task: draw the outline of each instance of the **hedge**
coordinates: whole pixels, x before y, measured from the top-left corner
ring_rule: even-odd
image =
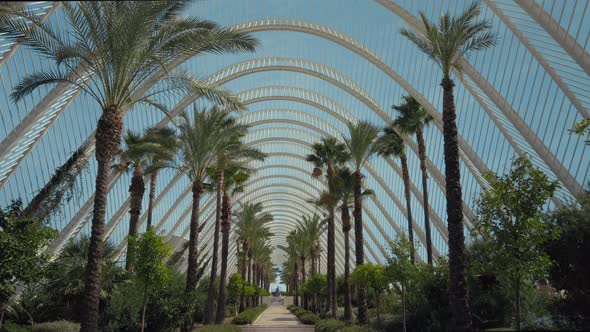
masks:
[[[201,332],[240,332],[241,328],[235,325],[210,325],[203,327],[196,330],[194,331]]]
[[[80,329],[80,324],[62,320],[63,321],[58,321],[42,323],[33,325],[32,332],[78,332]]]
[[[309,325],[313,325],[317,323],[320,319],[317,315],[312,312],[308,311],[304,309],[293,305],[294,306],[288,306],[288,309],[304,324]]]
[[[343,328],[346,327],[346,323],[342,321],[334,319],[324,319],[326,320],[321,320],[315,324],[315,332],[334,332],[338,331]]]
[[[257,307],[247,309],[234,318],[232,321],[233,324],[241,325],[252,324],[258,317],[261,313],[267,309],[268,305],[264,304],[261,305]]]

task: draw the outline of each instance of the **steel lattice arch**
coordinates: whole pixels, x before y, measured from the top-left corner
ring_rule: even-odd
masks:
[[[310,176],[312,166],[304,160],[312,144],[324,136],[345,136],[347,121],[367,120],[382,128],[395,117],[390,105],[399,103],[403,95],[413,95],[433,117],[433,124],[425,130],[433,244],[435,256],[444,256],[447,251],[444,169],[442,138],[442,101],[439,72],[434,64],[399,34],[401,28],[423,29],[417,18],[419,9],[432,17],[443,11],[460,12],[468,1],[428,0],[322,1],[216,0],[195,3],[187,15],[210,19],[235,30],[253,33],[263,45],[256,53],[222,56],[208,55],[193,59],[179,58],[173,65],[187,69],[238,94],[249,110],[236,116],[253,127],[246,140],[270,155],[266,161],[253,163],[257,170],[243,193],[234,198],[235,208],[243,201],[263,202],[276,219],[271,227],[273,243],[280,244],[302,215],[315,212],[307,201],[323,191],[323,184]],[[525,156],[561,186],[548,209],[570,201],[582,193],[589,174],[590,155],[582,137],[569,134],[573,123],[589,117],[590,99],[590,6],[587,1],[529,0],[500,1],[483,0],[482,15],[491,20],[500,42],[492,49],[460,61],[464,72],[455,74],[462,179],[466,232],[476,223],[472,206],[486,185],[485,172],[505,173],[512,157]],[[64,83],[37,92],[14,105],[10,100],[11,89],[19,77],[47,64],[47,60],[0,36],[0,205],[21,198],[26,204],[49,180],[53,174],[79,147],[88,166],[76,171],[76,190],[48,222],[61,233],[49,250],[58,253],[68,240],[89,232],[96,170],[94,155],[94,128],[100,109],[75,87]],[[367,260],[384,264],[387,241],[407,229],[407,211],[403,202],[402,169],[396,159],[373,157],[365,168],[366,186],[376,192],[365,204]],[[190,186],[187,177],[168,169],[159,175],[154,212],[157,230],[178,247],[187,238],[190,209]],[[106,237],[117,246],[118,258],[123,260],[126,246],[129,174],[114,173],[109,186]],[[413,137],[407,137],[413,212],[417,241],[424,243],[423,210],[417,145]],[[125,113],[125,128],[138,131],[151,126],[169,124],[168,116],[139,105]],[[59,25],[60,4],[43,0],[27,4],[38,16]],[[187,108],[207,106],[195,96],[162,100],[174,115]],[[211,236],[215,208],[214,197],[208,193],[203,202],[204,238]],[[341,250],[336,251],[337,270],[342,270],[344,259]],[[236,269],[235,245],[232,241],[230,269]],[[337,231],[336,246],[342,250],[343,234]],[[146,215],[140,216],[141,227],[145,228]],[[425,248],[420,246],[420,257],[426,257]]]

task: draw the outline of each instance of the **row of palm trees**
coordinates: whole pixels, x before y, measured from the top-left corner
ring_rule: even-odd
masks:
[[[148,2],[62,2],[65,34],[20,4],[5,3],[0,6],[0,29],[5,38],[28,45],[36,52],[52,61],[53,65],[23,76],[14,88],[12,98],[16,103],[41,86],[56,84],[73,84],[94,100],[101,110],[95,135],[95,154],[97,162],[96,188],[82,314],[82,331],[97,331],[100,284],[100,266],[103,254],[105,219],[111,166],[119,150],[123,131],[123,115],[141,102],[165,110],[165,106],[157,101],[158,96],[196,94],[224,106],[210,112],[193,112],[193,118],[183,115],[179,126],[183,143],[178,148],[186,163],[182,167],[192,182],[193,206],[191,216],[187,292],[195,288],[200,224],[200,200],[206,187],[204,182],[217,161],[224,159],[217,148],[232,143],[231,126],[226,109],[238,110],[244,107],[236,98],[223,89],[200,80],[177,67],[180,59],[187,59],[205,53],[229,53],[254,50],[259,42],[249,35],[222,28],[213,22],[180,16],[187,10],[189,2],[180,1]],[[451,72],[460,72],[462,57],[492,46],[496,39],[487,20],[479,20],[479,3],[475,2],[456,18],[448,13],[440,16],[438,23],[429,21],[421,12],[422,26],[419,31],[402,30],[404,35],[439,65],[442,71],[444,152],[446,183],[446,197],[449,238],[450,294],[454,330],[468,330],[471,326],[465,276],[463,218],[457,126]],[[361,197],[362,175],[361,170],[371,151],[370,147],[377,136],[377,130],[369,124],[363,122],[351,127],[350,136],[344,143],[330,142],[315,152],[312,160],[318,169],[327,173],[328,193],[334,194],[336,185],[335,166],[343,162],[345,149],[352,159],[354,204],[356,265],[364,264]],[[335,315],[334,215],[336,204],[330,204],[328,211],[328,268],[329,300],[331,311]],[[423,117],[412,127],[417,136],[422,173],[428,261],[432,262],[426,185],[425,148],[421,137],[426,121]],[[218,189],[216,231],[221,224],[220,193],[225,193],[221,185],[225,179],[225,172],[217,170],[214,177]],[[366,321],[365,288],[358,287],[359,321]],[[213,128],[198,125],[203,121],[228,125]],[[389,133],[398,133],[405,127],[399,122]],[[131,192],[146,190],[138,182]],[[137,214],[137,201],[133,201],[133,219]],[[207,312],[207,321],[212,320],[212,314]],[[157,175],[153,175],[150,192]],[[138,168],[135,180],[140,177]]]
[[[274,248],[270,243],[270,238],[274,235],[270,232],[269,225],[273,220],[273,216],[267,212],[263,212],[264,208],[261,203],[247,203],[242,205],[240,210],[236,214],[236,243],[238,262],[238,268],[243,280],[253,285],[257,288],[268,289],[274,273],[271,257]],[[248,306],[258,305],[258,297],[248,303],[245,294],[245,283],[240,298],[239,311],[242,311]],[[220,304],[223,302],[221,298],[219,300]]]

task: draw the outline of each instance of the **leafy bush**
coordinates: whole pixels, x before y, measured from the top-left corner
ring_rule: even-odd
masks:
[[[316,323],[315,326],[315,332],[334,332],[338,331],[343,328],[346,327],[346,323],[342,321],[334,319],[324,319],[326,320],[321,320]]]
[[[299,320],[304,324],[308,325],[312,325],[318,322],[320,319],[318,316],[313,313],[306,311],[308,312],[302,313],[302,314],[298,316]]]
[[[234,318],[232,322],[234,324],[241,325],[252,324],[258,317],[261,313],[267,309],[268,305],[264,304],[263,305],[253,308],[251,308],[247,309]]]
[[[0,330],[0,332],[30,332],[31,328],[28,326],[23,326],[10,321],[5,321],[2,326]]]
[[[32,328],[32,332],[78,332],[80,329],[80,324],[67,321],[57,321],[53,322],[48,322],[39,324],[35,324]]]
[[[374,330],[368,327],[362,326],[358,326],[355,325],[351,326],[345,327],[342,329],[338,330],[338,332],[374,332]]]
[[[204,327],[194,330],[197,332],[239,332],[241,331],[240,327],[233,325],[209,325]]]
[[[403,331],[403,323],[401,315],[382,314],[380,320],[375,318],[370,320],[369,325],[371,328],[377,331]]]

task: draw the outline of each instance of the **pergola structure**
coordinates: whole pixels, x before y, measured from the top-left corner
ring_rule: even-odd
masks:
[[[346,121],[367,120],[382,128],[396,116],[390,105],[399,104],[403,95],[412,95],[435,119],[425,132],[434,256],[444,256],[447,251],[444,169],[442,138],[442,103],[441,74],[436,65],[400,34],[400,28],[423,29],[417,15],[420,10],[433,19],[442,11],[460,12],[470,2],[461,0],[320,0],[214,0],[196,2],[187,15],[209,19],[236,30],[253,33],[262,43],[257,53],[233,55],[208,55],[191,59],[179,58],[175,64],[237,93],[249,110],[236,116],[253,127],[246,140],[270,155],[266,161],[254,163],[257,173],[251,178],[246,191],[233,199],[236,208],[245,201],[262,202],[275,218],[271,228],[275,245],[283,242],[302,215],[316,212],[307,201],[322,192],[324,184],[310,176],[312,165],[304,160],[312,144],[328,134],[337,137],[347,134]],[[590,155],[583,138],[569,133],[574,122],[590,117],[590,2],[585,0],[483,0],[482,15],[491,20],[499,40],[496,47],[461,61],[463,73],[454,73],[466,232],[476,222],[473,208],[479,195],[487,186],[483,173],[505,173],[513,157],[525,156],[561,186],[548,209],[581,195],[589,174]],[[18,197],[26,204],[76,150],[81,147],[87,168],[76,169],[77,189],[60,211],[49,218],[50,225],[61,232],[49,251],[58,252],[68,240],[90,231],[96,167],[94,156],[94,128],[101,111],[75,87],[64,83],[32,94],[15,105],[9,99],[12,87],[21,76],[44,66],[48,62],[17,43],[9,43],[0,34],[0,204],[4,206]],[[397,159],[373,157],[364,169],[366,187],[374,190],[376,195],[365,202],[365,245],[368,262],[385,263],[387,241],[408,230],[401,169]],[[154,215],[156,229],[178,246],[187,238],[190,209],[190,186],[187,176],[165,169],[158,178]],[[130,174],[113,173],[109,187],[106,238],[117,246],[119,259],[124,259],[128,222]],[[425,244],[423,206],[416,138],[407,137],[415,234],[417,242]],[[169,118],[159,111],[139,105],[125,114],[125,127],[137,131],[156,125],[169,125]],[[59,25],[61,16],[59,2],[41,1],[28,4],[37,14]],[[214,197],[209,194],[203,199],[204,239],[211,237],[215,206]],[[195,104],[202,108],[207,104],[193,96],[159,101],[176,113]],[[336,264],[339,271],[343,269],[343,234],[336,231]],[[230,243],[230,273],[236,269],[235,240]],[[283,255],[278,252],[273,255],[278,265]],[[420,246],[419,255],[426,257],[425,245]],[[145,227],[146,215],[141,215],[141,227]]]

